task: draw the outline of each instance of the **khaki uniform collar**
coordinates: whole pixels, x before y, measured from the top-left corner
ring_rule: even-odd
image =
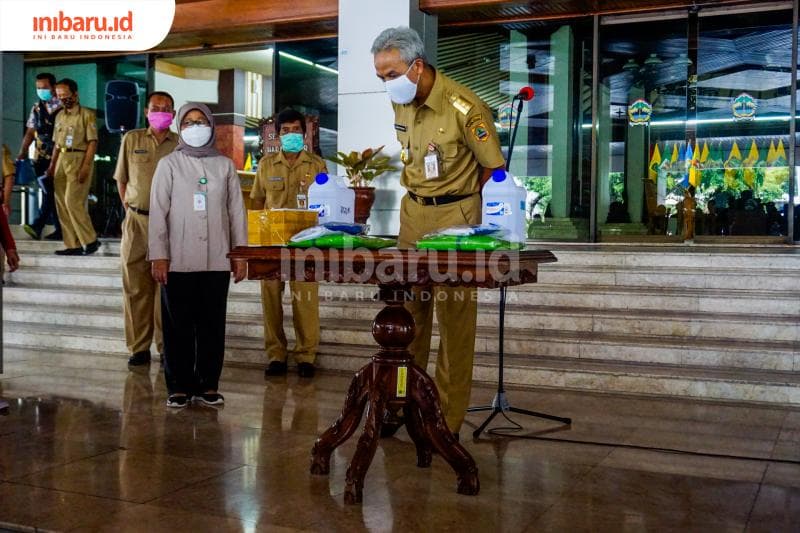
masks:
[[[80,113],[82,106],[76,102],[75,106],[73,106],[72,110],[70,110],[63,106],[63,110],[66,114],[71,115],[76,114],[80,114]]]
[[[283,150],[280,150],[275,164],[280,163],[288,167],[292,167],[297,165],[302,162],[310,161],[310,156],[306,150],[301,150],[296,161],[295,161],[294,165],[290,165],[289,161],[287,159]]]
[[[425,101],[422,105],[427,106],[437,113],[441,112],[444,98],[445,81],[443,75],[436,70],[435,68],[431,67],[433,70],[435,78],[433,85],[429,94]]]
[[[170,130],[162,143],[169,141],[177,141],[177,137],[178,137],[176,133]],[[145,131],[147,136],[152,137],[156,145],[160,145],[159,141],[149,126]]]

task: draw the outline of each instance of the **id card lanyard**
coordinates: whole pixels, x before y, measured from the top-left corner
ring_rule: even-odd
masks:
[[[207,185],[208,181],[206,175],[205,169],[201,161],[201,166],[203,166],[203,175],[197,180],[197,189],[193,195],[194,211],[207,211]]]

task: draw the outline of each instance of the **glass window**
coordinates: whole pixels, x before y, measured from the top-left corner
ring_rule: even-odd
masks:
[[[779,237],[786,234],[789,174],[788,160],[791,75],[791,11],[769,11],[761,13],[747,13],[731,15],[701,16],[698,52],[698,98],[696,159],[699,169],[697,179],[691,184],[696,186],[695,233],[699,235],[755,235]]]
[[[534,23],[501,25],[467,31],[440,29],[437,64],[441,71],[474,91],[492,110],[502,145],[507,150],[511,135],[512,117],[516,119],[516,104],[512,110],[511,101],[523,86],[534,88],[535,98],[524,104],[509,171],[528,189],[527,205],[528,233],[532,239],[587,240],[590,206],[591,130],[580,125],[591,122],[591,57],[592,27],[590,19],[566,23]]]
[[[598,230],[600,240],[631,239],[643,235],[676,235],[680,231],[674,216],[679,197],[674,194],[674,184],[684,175],[686,154],[685,129],[687,90],[687,18],[680,18],[667,20],[622,22],[611,19],[600,28],[600,66],[598,124],[597,198]]]

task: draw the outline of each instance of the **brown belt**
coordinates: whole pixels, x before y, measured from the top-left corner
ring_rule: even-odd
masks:
[[[79,149],[62,147],[60,150],[61,153],[78,152],[86,152],[86,150],[84,149]]]
[[[149,211],[147,210],[139,209],[135,207],[129,205],[128,208],[129,209],[138,214],[145,216],[149,216]]]
[[[457,202],[472,196],[477,193],[473,193],[464,195],[445,195],[434,197],[425,197],[417,195],[408,190],[407,193],[411,199],[420,204],[426,206],[439,206]]]

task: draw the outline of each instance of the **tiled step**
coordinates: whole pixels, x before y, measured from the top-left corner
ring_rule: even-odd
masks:
[[[800,317],[763,315],[757,316],[722,313],[698,313],[671,311],[652,312],[627,310],[585,309],[522,305],[507,308],[505,326],[508,331],[547,331],[586,336],[607,335],[688,339],[725,342],[754,341],[766,343],[782,343],[800,349]],[[95,303],[90,307],[77,307],[34,304],[27,302],[8,302],[4,308],[4,317],[20,322],[86,325],[100,327],[123,327],[121,306],[104,307]],[[320,316],[323,321],[350,320],[369,325],[381,305],[372,301],[322,300],[320,304]],[[260,300],[254,297],[249,299],[231,298],[228,307],[229,328],[234,335],[261,335],[248,328],[250,324],[260,325],[262,320]],[[479,322],[483,335],[494,339],[499,323],[498,316],[491,305],[481,305],[479,309]],[[284,303],[284,312],[287,317],[292,315],[291,303]],[[331,322],[327,326],[335,330],[335,323]]]
[[[725,401],[765,403],[795,407],[800,406],[800,376],[797,372],[752,371],[747,373],[722,371],[710,369],[584,361],[566,362],[540,357],[522,357],[508,356],[505,364],[504,381],[508,386],[541,387],[598,392],[597,391],[671,397],[675,396]],[[21,360],[73,370],[88,368],[97,371],[117,372],[125,366],[126,355],[118,353],[102,354],[62,348],[54,352],[44,347],[17,349],[10,347],[6,353],[8,363]],[[317,363],[324,369],[353,372],[368,362],[373,351],[367,347],[344,345],[322,345]],[[226,365],[252,367],[254,372],[261,372],[265,363],[262,352],[253,342],[230,339],[226,351]],[[497,359],[493,354],[477,354],[474,367],[474,380],[492,385],[497,379]],[[508,400],[519,408],[536,408],[515,403],[513,389],[508,392]],[[433,354],[428,371],[433,372],[436,358]],[[238,363],[230,361],[233,355],[238,356]]]
[[[768,282],[770,290],[778,291],[795,291],[800,284],[800,269],[766,269],[683,267],[670,270],[658,267],[629,268],[616,266],[570,265],[556,263],[551,266],[543,265],[539,271],[539,281],[546,284],[593,285],[635,287],[669,287],[723,289],[760,289]]]
[[[506,327],[505,350],[509,355],[540,356],[570,360],[604,360],[640,363],[780,370],[785,371],[800,370],[800,343],[793,341],[767,340],[763,341],[695,337],[619,334],[612,332],[573,331]],[[43,329],[54,323],[61,334],[69,336],[69,346],[75,349],[125,351],[122,342],[111,348],[107,344],[95,345],[82,333],[85,328],[114,332],[122,339],[122,314],[118,308],[94,308],[87,310],[8,304],[4,310],[6,344],[32,346],[39,342],[57,343],[58,339],[39,340],[42,330],[26,327],[33,324],[41,324]],[[363,306],[345,307],[331,305],[332,317],[327,317],[322,307],[321,338],[325,344],[346,344],[372,347],[374,343],[370,330],[376,307],[370,309]],[[261,314],[229,314],[227,322],[228,337],[253,340],[260,347],[264,336]],[[491,353],[497,350],[497,326],[481,324],[476,333],[476,351]],[[294,341],[294,331],[288,311],[283,325],[289,341]],[[438,333],[435,329],[431,347],[435,351],[438,345]],[[363,318],[356,319],[357,309]]]

